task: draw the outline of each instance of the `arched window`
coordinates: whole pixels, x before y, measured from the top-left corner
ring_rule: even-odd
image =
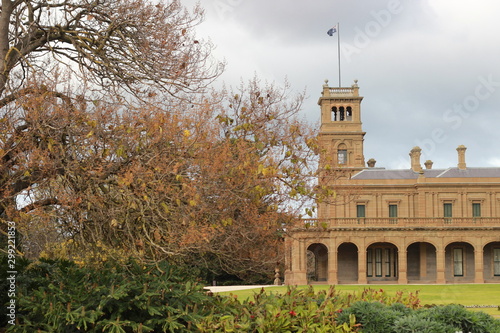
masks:
[[[352,121],[352,109],[349,105],[346,109],[347,113],[346,120],[348,121]]]
[[[336,121],[337,119],[337,107],[332,107],[331,111],[332,111],[331,115],[331,119],[332,121]]]
[[[339,110],[339,119],[340,121],[344,121],[345,119],[345,111],[344,107],[340,107]]]
[[[343,149],[339,149],[341,150],[338,150],[338,164],[345,165],[343,164],[347,164],[347,150]]]
[[[348,159],[347,148],[345,144],[341,144],[338,146],[337,153],[337,163],[341,165],[344,165],[348,163]]]

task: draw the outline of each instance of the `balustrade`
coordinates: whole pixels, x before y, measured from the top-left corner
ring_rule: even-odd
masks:
[[[329,88],[325,88],[324,94],[327,94],[323,97],[355,97],[359,96],[359,88],[353,87],[327,87]]]
[[[377,218],[361,217],[359,218],[344,218],[322,219],[303,219],[295,224],[296,227],[314,228],[322,228],[322,229],[338,227],[357,227],[361,228],[370,227],[399,227],[403,228],[412,227],[439,227],[443,226],[456,227],[487,227],[500,226],[500,217],[412,217],[397,217]]]

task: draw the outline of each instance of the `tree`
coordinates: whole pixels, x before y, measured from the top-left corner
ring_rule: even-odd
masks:
[[[194,39],[191,29],[202,15],[197,7],[193,18],[175,1],[168,5],[129,0],[57,1],[3,1],[0,22],[4,27],[0,41],[2,53],[0,87],[0,218],[4,221],[15,221],[24,238],[24,250],[36,255],[43,249],[54,256],[64,248],[66,255],[84,261],[104,260],[106,256],[136,256],[148,260],[165,259],[212,270],[216,274],[222,271],[245,278],[254,273],[270,274],[282,255],[282,233],[315,192],[313,180],[317,146],[314,132],[307,123],[296,118],[304,95],[292,97],[288,85],[282,89],[253,80],[236,91],[208,92],[204,89],[219,72],[219,66],[211,66],[209,53],[211,45]],[[54,242],[56,247],[47,247],[45,242]]]
[[[198,91],[212,82],[222,70],[221,64],[213,61],[210,56],[212,44],[195,39],[192,31],[204,15],[198,5],[191,14],[180,5],[179,1],[170,1],[167,5],[160,2],[155,3],[143,0],[37,0],[2,0],[0,19],[0,107],[4,106],[19,96],[31,92],[25,85],[30,78],[43,76],[52,81],[51,67],[64,65],[86,82],[93,83],[84,87],[105,94],[123,90],[136,96],[151,94],[158,89],[176,95],[184,91]]]
[[[101,244],[100,255],[108,249],[148,259],[165,259],[211,271],[215,274],[226,272],[247,279],[252,275],[271,275],[277,262],[282,261],[283,254],[282,233],[295,218],[305,199],[312,196],[315,187],[310,180],[314,177],[314,133],[306,122],[296,119],[303,96],[287,103],[286,91],[272,86],[262,87],[255,80],[236,93],[218,94],[211,101],[206,99],[195,104],[179,103],[173,111],[148,106],[119,115],[117,110],[110,109],[91,115],[88,110],[81,114],[82,120],[71,128],[71,145],[59,146],[65,157],[64,173],[44,185],[44,200],[52,198],[55,210],[44,210],[47,217],[67,235],[71,235],[78,253],[91,253],[96,244]],[[35,210],[25,216],[30,221]],[[36,188],[35,195],[40,195],[42,189]]]
[[[42,185],[64,174],[65,155],[53,154],[52,147],[67,146],[69,137],[74,134],[75,125],[85,125],[78,129],[84,131],[98,118],[91,119],[99,110],[91,110],[98,101],[121,105],[127,102],[138,101],[161,93],[182,98],[185,92],[199,92],[209,85],[221,72],[223,64],[211,60],[211,43],[195,39],[193,29],[203,18],[203,11],[196,6],[191,14],[175,0],[167,4],[136,0],[68,0],[44,1],[2,0],[0,19],[0,217],[4,219],[19,211],[16,205],[20,198],[37,189],[37,198],[22,210],[26,212],[43,206],[52,207],[57,200],[43,195]],[[89,107],[89,115],[84,112]]]

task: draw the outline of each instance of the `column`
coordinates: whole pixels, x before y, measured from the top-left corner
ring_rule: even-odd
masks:
[[[404,250],[398,253],[399,262],[398,265],[398,271],[399,269],[398,278],[398,284],[408,284],[407,273],[407,254],[406,247]]]
[[[484,283],[484,262],[483,264],[484,259],[483,248],[479,246],[476,245],[475,248],[476,248],[474,252],[475,268],[475,276],[474,283],[480,283],[480,284]]]
[[[445,250],[441,245],[440,247],[436,249],[436,272],[437,270],[436,283],[439,284],[444,284],[446,283],[445,272],[446,267],[445,262]]]
[[[305,240],[301,239],[299,235],[295,235],[291,243],[291,264],[290,271],[285,273],[285,283],[288,285],[303,285],[307,284],[306,269],[306,257]]]
[[[358,255],[358,284],[367,284],[367,280],[366,265],[367,265],[366,260],[366,250],[365,241],[363,238],[363,240],[359,242]]]
[[[328,284],[330,285],[334,285],[338,284],[338,280],[337,257],[337,251],[335,250],[328,253]]]
[[[337,245],[334,238],[330,236],[329,239],[328,265],[328,284],[330,285],[334,285],[338,284],[338,264],[337,255],[338,257],[337,249]]]
[[[295,279],[295,284],[299,285],[303,285],[307,284],[307,251],[305,243],[305,239],[300,239],[298,248],[299,250],[298,256],[299,260],[299,264]]]

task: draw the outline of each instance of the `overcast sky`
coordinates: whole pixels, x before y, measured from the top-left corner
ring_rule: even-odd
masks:
[[[357,78],[362,97],[362,116],[363,128],[366,132],[364,149],[365,159],[376,158],[378,167],[393,168],[410,168],[408,152],[417,145],[423,149],[422,163],[429,158],[434,162],[434,168],[456,167],[457,163],[456,147],[463,144],[467,147],[466,158],[467,166],[482,167],[500,166],[500,2],[496,0],[463,1],[457,0],[204,0],[200,3],[206,12],[205,22],[197,28],[197,36],[210,39],[216,45],[215,56],[227,61],[227,69],[222,78],[226,84],[235,85],[254,76],[281,84],[287,79],[296,91],[306,90],[308,98],[303,107],[303,114],[314,124],[319,124],[320,109],[317,103],[325,79],[329,80],[329,86],[338,86],[337,35],[329,37],[326,32],[339,21],[340,27],[342,86],[350,86]],[[190,8],[196,0],[180,0]]]

